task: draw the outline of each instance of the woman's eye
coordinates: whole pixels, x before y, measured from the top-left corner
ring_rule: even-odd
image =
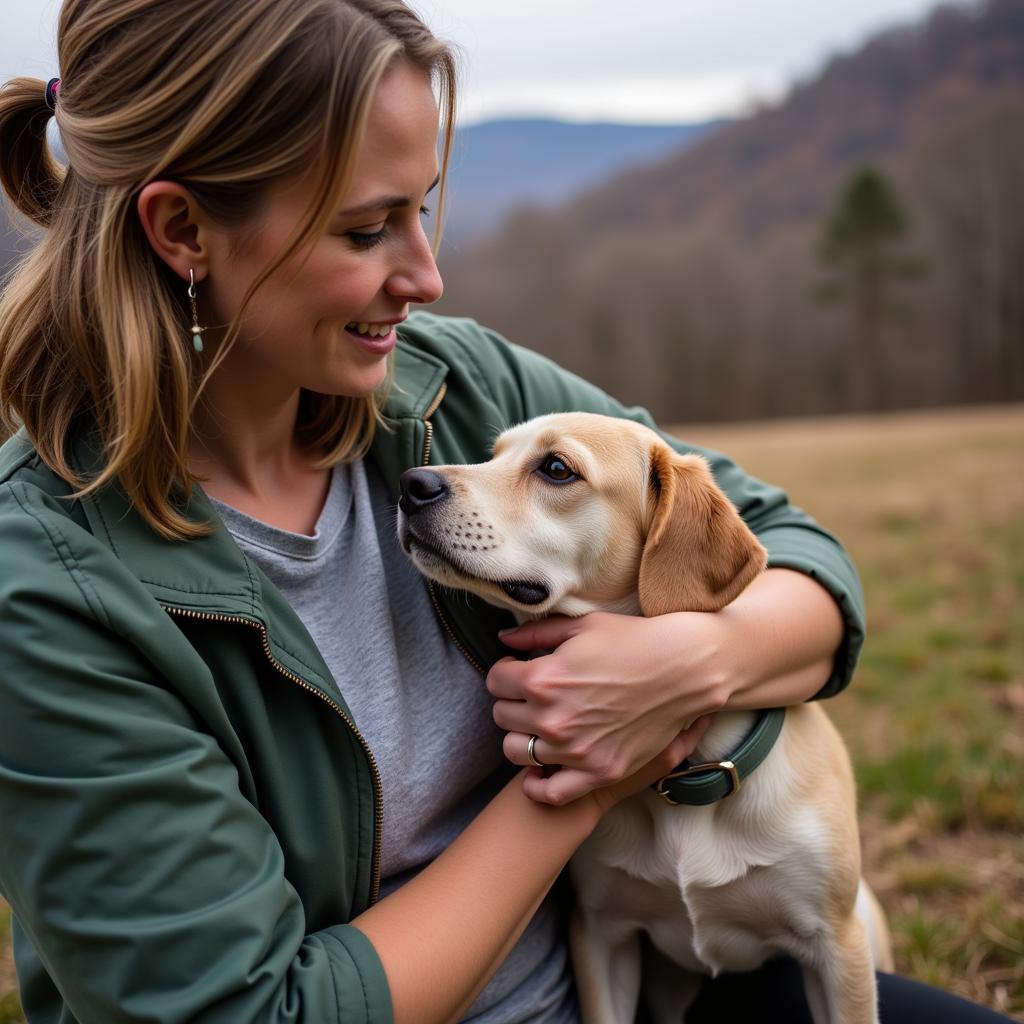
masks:
[[[346,235],[351,242],[358,247],[364,249],[370,249],[380,244],[385,240],[387,233],[387,227],[386,225],[377,231],[372,232],[352,231],[346,232]]]
[[[539,472],[550,481],[558,483],[567,483],[579,479],[578,475],[559,457],[554,455],[549,455],[538,468]]]

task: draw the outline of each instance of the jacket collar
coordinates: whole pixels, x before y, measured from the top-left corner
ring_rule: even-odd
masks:
[[[156,535],[130,505],[122,489],[114,482],[81,504],[93,534],[103,541],[162,604],[203,612],[250,616],[266,622],[261,576],[237,546],[203,490],[197,485],[184,512],[191,521],[212,523],[215,529],[209,535],[186,542],[165,540]],[[384,410],[386,425],[379,429],[371,452],[389,482],[395,482],[404,469],[420,464],[425,416],[440,393],[448,368],[440,359],[412,348],[400,341],[396,348],[394,384]],[[96,474],[103,465],[103,452],[93,431],[78,431],[69,454],[72,467],[88,476]]]
[[[448,366],[435,356],[412,347],[400,339],[394,353],[394,383],[384,408],[385,416],[392,419],[423,419],[433,406],[448,372]]]

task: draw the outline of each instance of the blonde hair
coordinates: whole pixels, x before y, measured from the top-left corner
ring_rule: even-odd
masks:
[[[225,226],[246,225],[270,186],[308,167],[323,168],[318,189],[284,251],[259,275],[243,299],[242,310],[264,280],[322,230],[345,190],[375,88],[394,61],[404,58],[431,75],[439,90],[444,134],[440,207],[454,119],[455,69],[453,55],[401,0],[65,0],[59,18],[58,49],[62,81],[55,115],[69,163],[63,170],[47,148],[46,83],[32,78],[13,78],[0,91],[0,182],[18,209],[46,231],[20,264],[0,299],[0,417],[10,430],[22,423],[44,462],[85,496],[116,478],[141,515],[161,535],[176,540],[200,535],[208,529],[182,516],[177,498],[190,496],[194,482],[186,463],[190,414],[206,380],[238,336],[238,316],[204,376],[192,357],[185,286],[151,249],[135,209],[138,193],[149,180],[168,179],[182,183],[209,214]],[[353,399],[302,392],[297,430],[302,440],[327,452],[323,465],[357,457],[368,449],[379,417],[379,398]],[[95,421],[107,455],[100,475],[85,481],[67,463],[67,441],[83,416]]]

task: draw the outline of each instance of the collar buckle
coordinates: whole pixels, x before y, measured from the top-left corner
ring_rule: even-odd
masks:
[[[734,794],[740,790],[741,782],[739,774],[735,764],[729,760],[723,761],[702,763],[677,770],[661,778],[656,785],[656,793],[669,804],[673,806],[679,806],[682,802],[673,799],[666,787],[666,783],[676,779],[713,771],[724,771],[729,775],[730,789],[722,798],[723,799]]]

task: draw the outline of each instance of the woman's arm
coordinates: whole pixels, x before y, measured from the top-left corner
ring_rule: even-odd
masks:
[[[838,607],[828,592],[810,577],[792,570],[778,568],[769,570],[753,581],[737,599],[716,615],[728,636],[722,709],[754,709],[785,706],[802,702],[817,695],[833,673],[834,660],[843,638],[843,620]]]
[[[595,785],[606,785],[651,759],[648,750],[660,749],[696,719],[723,709],[749,709],[795,704],[815,696],[830,677],[843,634],[843,619],[831,594],[807,575],[785,569],[769,569],[728,606],[717,613],[678,613],[646,618],[600,613],[573,619],[557,616],[521,626],[503,638],[510,647],[524,651],[543,649],[553,652],[530,661],[502,660],[490,672],[487,686],[496,697],[495,720],[506,731],[505,752],[514,763],[526,764],[526,738],[539,734],[535,750],[542,762],[567,766],[548,778],[533,776],[526,779],[526,791],[534,799],[552,803],[575,799]]]
[[[603,812],[623,797],[647,787],[686,756],[685,744],[676,742],[631,777],[614,786],[596,790],[568,806],[554,807],[533,801],[523,792],[522,773],[503,789],[449,848],[410,882],[353,920],[353,925],[363,931],[380,954],[389,985],[397,1023],[424,1024],[458,1019],[496,970],[575,849],[591,832]]]
[[[555,808],[531,801],[523,792],[521,777],[513,778],[448,849],[407,884],[354,919],[353,925],[365,933],[380,955],[388,980],[396,1022],[427,1022],[452,1020],[465,1010],[494,973],[510,945],[520,937],[531,916],[575,849],[591,831],[600,816],[595,803],[585,799],[566,807]]]

